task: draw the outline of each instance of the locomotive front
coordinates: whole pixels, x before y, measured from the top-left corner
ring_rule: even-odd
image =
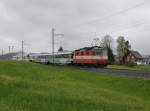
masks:
[[[88,65],[86,64],[91,65],[97,65],[106,66],[108,62],[108,59],[107,50],[108,49],[99,47],[95,46],[97,47],[86,47],[81,49],[77,49],[79,50],[74,51],[73,58],[73,63],[76,64],[83,64]]]

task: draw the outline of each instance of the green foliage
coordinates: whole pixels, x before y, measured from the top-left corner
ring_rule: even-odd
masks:
[[[121,63],[125,63],[126,58],[130,51],[131,47],[131,46],[128,40],[124,40],[126,39],[122,36],[118,37],[117,41],[118,45],[117,46],[117,50],[119,57],[119,59]]]
[[[106,74],[102,74],[94,72],[80,70],[72,68],[56,66],[47,66],[26,62],[4,61],[0,61],[0,111],[150,111],[150,80],[148,79],[133,78],[112,76]]]
[[[108,52],[109,64],[113,64],[114,62],[115,61],[113,52],[111,48],[107,48],[108,50]]]
[[[126,62],[126,66],[131,67],[135,67],[137,64],[131,61],[127,63]]]
[[[107,48],[108,55],[109,63],[109,64],[113,64],[115,60],[114,57],[113,50],[112,49],[113,39],[110,35],[106,35],[102,38],[102,42],[105,48]]]
[[[106,35],[102,38],[102,42],[105,48],[106,47],[112,49],[113,39],[110,35]]]

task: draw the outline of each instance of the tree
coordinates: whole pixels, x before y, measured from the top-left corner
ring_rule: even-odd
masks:
[[[117,50],[119,58],[119,60],[121,63],[125,63],[126,58],[128,55],[130,51],[131,47],[130,43],[129,42],[128,40],[127,42],[123,36],[119,36],[117,40],[117,45],[118,43],[117,48]]]
[[[114,63],[115,58],[114,60],[113,47],[112,49],[113,45],[113,38],[109,35],[107,35],[103,37],[102,40],[103,46],[107,49],[108,55],[109,63]]]
[[[111,48],[112,50],[113,38],[109,35],[107,35],[102,38],[102,42],[104,46],[104,47]]]
[[[107,48],[108,55],[108,59],[110,64],[114,63],[115,59],[114,57],[113,50],[111,48]]]
[[[58,50],[58,52],[63,52],[64,51],[62,46],[60,46]]]

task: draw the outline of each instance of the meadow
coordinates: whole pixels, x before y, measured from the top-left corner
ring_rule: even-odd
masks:
[[[0,61],[0,111],[150,111],[150,78],[138,78],[130,77],[116,76],[94,72],[81,70],[64,66],[49,66],[33,63],[28,62],[4,61]]]

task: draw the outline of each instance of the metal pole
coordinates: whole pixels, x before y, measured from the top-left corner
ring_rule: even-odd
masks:
[[[11,46],[9,46],[9,54],[10,52]]]
[[[54,40],[55,32],[54,34],[55,29],[53,27],[52,30],[52,55],[53,65],[54,63]]]
[[[23,55],[24,51],[24,41],[22,39],[22,61],[24,58],[24,53]]]
[[[14,46],[12,46],[12,53],[14,49]]]
[[[4,53],[3,49],[2,48],[2,57]]]
[[[55,61],[55,51],[54,53],[55,49],[55,36],[64,36],[64,34],[55,34],[55,30],[56,29],[52,28],[52,55],[53,63],[52,61],[53,65]]]

